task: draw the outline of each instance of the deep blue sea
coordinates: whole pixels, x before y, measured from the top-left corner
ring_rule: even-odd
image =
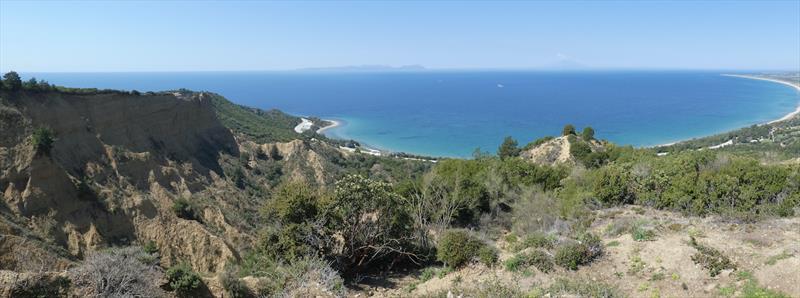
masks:
[[[183,88],[216,92],[237,103],[265,109],[276,108],[295,115],[307,115],[344,121],[345,125],[327,132],[329,136],[354,139],[376,148],[435,156],[467,157],[477,148],[493,153],[505,136],[514,136],[521,145],[543,136],[559,134],[564,124],[571,123],[579,129],[590,124],[596,131],[596,136],[621,144],[649,146],[718,133],[779,118],[795,109],[800,101],[800,93],[791,87],[771,82],[722,76],[721,72],[631,71],[546,72],[524,71],[432,71],[410,72],[287,72],[186,72],[154,73],[45,73],[23,74],[23,77],[35,76],[56,84],[73,87],[91,87],[146,91],[155,91]]]

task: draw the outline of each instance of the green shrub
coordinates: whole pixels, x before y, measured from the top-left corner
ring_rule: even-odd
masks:
[[[183,198],[179,198],[173,202],[172,210],[176,216],[183,219],[192,220],[197,220],[198,218],[196,211],[196,207],[188,200]]]
[[[579,266],[587,264],[591,262],[602,254],[602,243],[599,238],[591,234],[587,234],[580,237],[578,242],[573,242],[564,244],[558,247],[555,256],[555,263],[562,267],[572,270],[577,270]]]
[[[498,253],[496,249],[487,245],[483,245],[477,252],[480,262],[489,267],[493,266],[497,262],[498,258]]]
[[[594,138],[595,132],[593,128],[588,126],[583,129],[582,134],[581,134],[583,139],[587,141],[595,139]]]
[[[202,281],[199,275],[195,272],[192,269],[187,263],[182,263],[169,268],[166,272],[166,275],[170,288],[175,291],[177,296],[182,297],[190,297],[202,286]]]
[[[545,252],[541,250],[535,250],[527,253],[519,253],[506,260],[505,265],[506,270],[515,272],[527,266],[533,266],[543,273],[548,273],[552,271],[554,267],[553,258]]]
[[[572,124],[568,124],[564,126],[562,130],[562,136],[576,135],[576,131],[575,127]]]
[[[395,192],[390,184],[356,175],[348,175],[336,182],[333,195],[324,199],[321,208],[323,215],[317,218],[325,221],[324,225],[328,235],[340,234],[344,245],[333,257],[337,260],[335,266],[338,270],[354,273],[373,268],[382,262],[392,262],[405,261],[412,256],[404,252],[412,252],[424,255],[412,240],[421,234],[411,226],[414,225],[402,198]]]
[[[316,235],[309,225],[305,223],[288,223],[278,226],[269,226],[263,229],[260,235],[258,246],[259,252],[269,259],[277,261],[280,260],[289,261],[309,254],[313,252],[312,248],[306,241],[307,237]]]
[[[555,259],[555,263],[562,267],[572,270],[577,270],[579,265],[582,265],[584,261],[584,257],[586,250],[585,246],[579,243],[569,243],[561,246],[556,250]]]
[[[516,272],[526,265],[527,258],[524,254],[520,253],[515,255],[508,259],[504,262],[505,268],[508,271]]]
[[[53,147],[54,139],[54,134],[52,130],[45,127],[41,127],[34,130],[32,136],[32,142],[35,150],[37,154],[49,155]]]
[[[634,194],[630,192],[628,186],[630,179],[630,174],[620,167],[614,165],[610,165],[599,169],[599,170],[593,186],[593,195],[602,203],[610,205],[616,205],[629,203],[633,203]]]
[[[483,243],[468,232],[464,230],[447,230],[442,236],[437,245],[437,260],[444,262],[448,267],[457,268],[473,259],[484,245]]]
[[[517,242],[518,241],[518,237],[514,234],[513,233],[509,233],[509,234],[505,236],[505,241],[509,244],[513,244]]]
[[[221,285],[228,297],[237,298],[249,297],[253,296],[243,281],[239,279],[233,267],[227,266],[223,271],[219,273],[218,279]]]
[[[159,250],[157,245],[153,240],[149,241],[143,246],[144,253],[145,252],[148,254],[155,254],[159,252]]]
[[[420,275],[420,280],[421,282],[425,282],[433,278],[436,274],[436,269],[431,267],[427,267],[429,268],[425,268]]]
[[[317,217],[317,204],[319,200],[319,196],[307,185],[295,182],[290,182],[280,186],[273,192],[272,197],[262,209],[262,213],[267,217],[273,218],[277,221],[283,223],[301,223]]]
[[[498,149],[498,156],[502,159],[510,158],[519,156],[520,152],[517,141],[508,135]]]
[[[711,276],[713,277],[719,274],[722,270],[729,269],[736,269],[736,265],[726,256],[725,256],[718,250],[698,243],[694,237],[690,237],[690,245],[699,251],[691,257],[694,262],[701,265],[705,268],[709,270]]]
[[[631,235],[634,241],[651,241],[655,239],[656,235],[655,231],[653,229],[645,227],[644,223],[639,222],[634,224],[631,228]]]
[[[556,240],[553,236],[539,232],[535,232],[526,236],[525,236],[524,240],[520,242],[513,246],[513,251],[519,251],[529,247],[538,248],[544,248],[551,249],[555,244]]]
[[[551,272],[554,268],[554,262],[552,257],[545,252],[540,250],[535,250],[528,255],[528,263],[536,268],[543,273],[547,273]]]

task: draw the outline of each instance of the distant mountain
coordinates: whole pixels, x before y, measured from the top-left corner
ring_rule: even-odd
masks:
[[[306,68],[297,69],[300,71],[415,71],[426,70],[425,66],[419,65],[404,65],[400,66],[380,65],[349,65],[347,66],[326,67]]]

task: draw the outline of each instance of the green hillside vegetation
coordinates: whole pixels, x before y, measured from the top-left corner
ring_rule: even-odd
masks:
[[[235,104],[218,95],[212,95],[211,99],[219,118],[225,126],[236,132],[247,136],[256,142],[262,143],[275,142],[285,142],[290,141],[299,137],[307,139],[308,135],[299,135],[294,131],[294,127],[302,122],[300,118],[286,114],[278,110],[270,110],[266,111],[259,109],[247,107]]]
[[[592,225],[600,220],[599,211],[632,205],[700,217],[713,217],[730,222],[748,224],[775,218],[796,216],[800,205],[800,163],[785,162],[800,157],[800,123],[798,119],[736,131],[659,148],[634,148],[597,140],[593,128],[585,128],[579,134],[574,126],[566,125],[561,133],[569,142],[573,163],[537,164],[520,157],[520,151],[533,149],[555,139],[549,136],[529,143],[521,150],[516,140],[506,137],[495,156],[479,152],[473,159],[439,159],[436,163],[373,155],[340,152],[341,141],[331,140],[312,132],[297,134],[293,129],[301,120],[276,110],[266,111],[236,105],[217,95],[209,94],[217,116],[223,125],[246,141],[273,146],[271,150],[244,146],[233,155],[220,155],[224,176],[236,186],[225,191],[246,194],[246,199],[234,203],[239,209],[226,209],[223,220],[252,229],[251,242],[240,246],[241,259],[233,260],[219,278],[229,296],[239,297],[243,295],[280,296],[308,286],[312,275],[317,285],[335,296],[343,294],[367,277],[384,278],[391,273],[442,266],[442,275],[474,263],[524,274],[533,268],[544,274],[580,270],[603,258],[609,248]],[[18,76],[5,75],[2,92],[13,100],[24,100],[24,92],[107,92],[91,89],[72,89],[17,82]],[[184,263],[167,271],[169,285],[177,294],[188,295],[201,288],[201,278]],[[213,206],[207,197],[176,198],[169,214],[204,226],[203,204]],[[561,280],[538,293],[571,293],[579,296],[618,292],[606,284]],[[702,253],[694,260],[709,269],[712,277],[735,266],[718,250],[699,245],[691,237],[693,247]],[[316,169],[305,160],[281,155],[273,142],[299,142],[297,153],[312,153],[319,163]],[[53,147],[54,136],[43,127],[34,131],[33,144],[44,155]],[[618,229],[630,232],[636,242],[652,241],[656,233],[641,223]],[[499,243],[514,254],[497,267]],[[481,292],[478,296],[524,296],[515,290],[507,292]],[[255,289],[243,286],[240,277],[260,277]],[[734,139],[735,145],[714,150],[704,148]],[[295,182],[294,176],[313,178]],[[327,172],[314,177],[320,168]]]

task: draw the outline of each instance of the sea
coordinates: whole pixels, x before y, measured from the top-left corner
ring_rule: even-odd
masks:
[[[324,133],[330,137],[356,140],[372,148],[430,156],[470,157],[476,149],[493,154],[506,135],[515,138],[521,146],[540,137],[559,134],[564,124],[573,124],[579,130],[588,125],[595,129],[596,137],[620,144],[640,147],[651,146],[715,134],[780,118],[800,105],[800,92],[788,86],[772,82],[725,76],[723,71],[519,71],[491,70],[482,71],[419,71],[275,71],[253,72],[131,72],[109,73],[21,73],[24,78],[35,77],[59,85],[145,91],[185,89],[215,92],[238,104],[265,109],[278,109],[297,116],[312,116],[339,121],[343,124]]]

